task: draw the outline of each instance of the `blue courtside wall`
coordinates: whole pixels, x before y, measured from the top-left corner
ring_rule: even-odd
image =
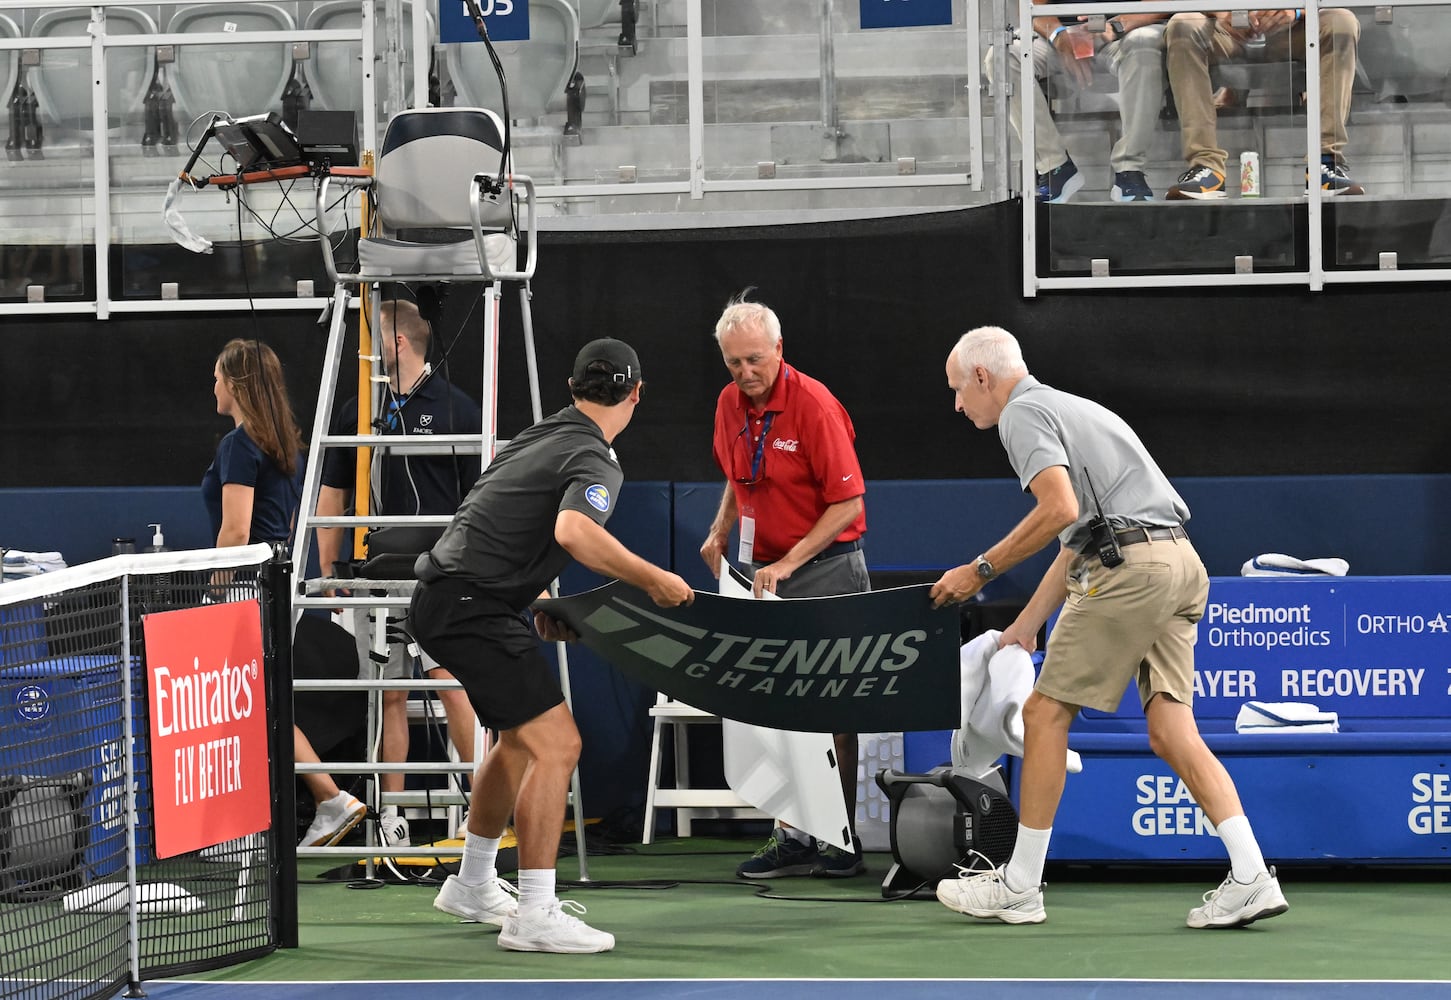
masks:
[[[1190,478],[1175,481],[1194,513],[1189,528],[1212,576],[1236,576],[1243,561],[1260,552],[1277,551],[1301,557],[1338,556],[1347,559],[1355,576],[1451,574],[1451,533],[1443,530],[1441,519],[1451,508],[1451,475],[1421,476]],[[873,572],[936,572],[969,559],[1005,534],[1033,505],[1012,480],[875,481],[869,485],[866,555]],[[109,555],[111,537],[124,534],[146,545],[148,521],[162,520],[170,548],[205,548],[214,541],[195,487],[80,489],[0,490],[0,545],[27,550],[60,550],[71,564]],[[581,647],[570,648],[575,702],[585,745],[584,775],[585,807],[591,816],[603,816],[643,798],[651,724],[646,710],[653,697]],[[715,589],[697,552],[721,496],[722,483],[627,482],[610,529],[629,547],[653,561],[670,565],[698,589]],[[1026,598],[1048,562],[1047,552],[995,582],[985,596],[1009,600]],[[579,592],[599,580],[574,569],[564,579],[565,592]],[[933,766],[940,737],[925,752]],[[924,761],[908,759],[909,770]]]

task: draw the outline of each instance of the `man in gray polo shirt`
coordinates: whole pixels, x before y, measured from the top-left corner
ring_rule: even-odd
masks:
[[[1053,820],[1064,786],[1069,726],[1081,706],[1114,712],[1128,682],[1136,680],[1146,716],[1150,746],[1180,777],[1215,827],[1230,856],[1231,872],[1187,917],[1188,927],[1209,928],[1242,926],[1289,909],[1274,873],[1267,868],[1230,776],[1203,741],[1192,713],[1194,640],[1209,595],[1207,573],[1183,529],[1190,512],[1130,427],[1119,416],[1091,401],[1045,386],[1028,373],[1016,338],[998,327],[982,327],[963,335],[948,357],[945,371],[959,410],[981,430],[996,427],[1023,489],[1035,496],[1035,506],[1017,526],[973,561],[946,572],[930,590],[936,606],[968,600],[993,578],[1058,539],[1060,550],[1028,604],[998,642],[1034,650],[1037,633],[1055,609],[1062,605],[1035,689],[1023,708],[1024,743],[1018,836],[1012,856],[1003,867],[940,882],[936,895],[950,910],[1007,923],[1039,923],[1045,919],[1041,881]]]

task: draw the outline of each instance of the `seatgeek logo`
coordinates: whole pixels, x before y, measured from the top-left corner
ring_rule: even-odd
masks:
[[[774,639],[745,636],[682,625],[619,598],[613,598],[583,619],[585,628],[603,634],[637,654],[680,675],[698,688],[725,687],[762,697],[813,699],[885,698],[898,694],[897,675],[917,662],[928,634],[920,629],[872,634],[800,639]]]
[[[585,496],[590,505],[602,513],[609,510],[610,498],[608,489],[599,483],[586,488]]]

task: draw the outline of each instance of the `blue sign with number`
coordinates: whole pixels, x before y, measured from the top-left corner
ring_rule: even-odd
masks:
[[[937,25],[950,25],[952,21],[951,0],[860,0],[860,24],[863,29]]]
[[[528,0],[476,0],[484,19],[490,40],[495,42],[529,40],[530,34]],[[440,0],[439,15],[440,41],[444,43],[481,41],[467,3],[462,0]]]

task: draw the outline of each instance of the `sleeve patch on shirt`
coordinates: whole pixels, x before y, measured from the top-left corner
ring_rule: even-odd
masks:
[[[596,484],[588,487],[585,492],[585,496],[589,504],[601,512],[609,511],[610,497],[608,489],[603,484]]]

